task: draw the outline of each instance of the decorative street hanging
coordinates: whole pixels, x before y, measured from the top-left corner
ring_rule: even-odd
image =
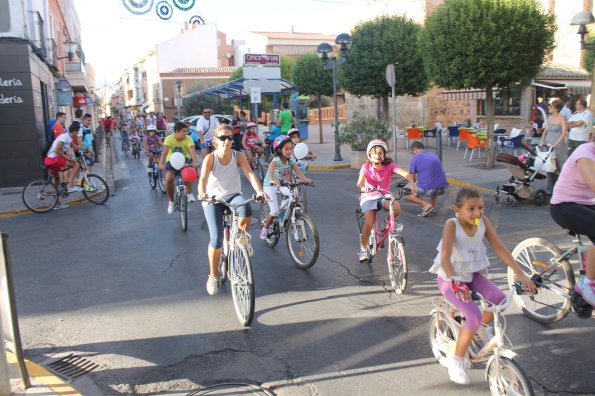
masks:
[[[172,17],[173,11],[173,10],[170,4],[166,1],[162,1],[157,4],[156,8],[156,12],[159,18],[163,20],[168,20]]]
[[[143,15],[149,12],[153,6],[154,0],[122,0],[123,5],[125,6],[128,11],[136,15]]]

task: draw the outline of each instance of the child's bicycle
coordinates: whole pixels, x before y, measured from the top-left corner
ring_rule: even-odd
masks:
[[[137,140],[133,140],[131,141],[132,155],[134,159],[140,159],[140,155],[141,151],[140,142]]]
[[[307,197],[305,189],[302,184],[299,188],[299,194],[298,196],[299,202],[304,212],[307,212]],[[305,175],[307,171],[308,167],[308,163],[306,161],[314,159],[309,156],[297,161],[296,163],[301,172]],[[295,181],[297,178],[292,171],[292,175]]]
[[[488,356],[485,372],[485,377],[488,382],[491,394],[500,396],[509,395],[525,395],[529,396],[534,394],[528,377],[515,360],[517,354],[506,346],[505,323],[503,312],[511,302],[514,293],[522,293],[523,289],[519,284],[515,284],[500,304],[494,305],[484,299],[480,293],[473,291],[472,299],[480,302],[483,309],[494,313],[494,336],[485,344],[476,336],[468,350],[468,357],[472,363],[484,362]],[[454,353],[459,332],[463,326],[465,319],[459,311],[449,302],[441,296],[433,301],[434,309],[430,312],[429,339],[433,354],[440,364],[446,367],[448,360]]]
[[[185,232],[187,231],[188,221],[188,200],[186,187],[181,175],[181,169],[177,170],[173,169],[175,175],[174,180],[174,211],[180,212],[182,230]]]
[[[541,323],[552,323],[562,320],[572,310],[581,318],[590,318],[593,314],[593,307],[585,301],[581,295],[574,290],[575,282],[575,276],[569,260],[578,252],[578,263],[585,263],[587,247],[582,244],[580,235],[569,233],[573,238],[573,245],[564,252],[557,246],[541,238],[530,238],[521,242],[514,248],[512,255],[528,277],[537,285],[537,294],[515,295],[515,302],[529,318]],[[514,275],[509,268],[508,275],[509,285],[513,284]],[[584,268],[578,271],[582,276],[585,272]]]
[[[251,149],[252,153],[252,158],[251,167],[261,183],[264,181],[266,171],[263,162],[263,154],[258,153],[256,149]]]
[[[130,145],[128,140],[124,138],[121,138],[122,142],[122,151],[124,154],[125,158],[127,158],[129,157]]]
[[[162,193],[166,193],[165,185],[164,172],[161,171],[159,167],[159,162],[161,153],[157,152],[151,153],[150,151],[149,155],[151,155],[152,159],[151,172],[148,173],[148,177],[151,188],[155,189],[158,184]]]
[[[385,219],[381,229],[378,220],[378,213],[375,214],[374,226],[371,232],[368,247],[368,254],[371,262],[378,250],[384,247],[384,243],[387,238],[389,242],[389,246],[387,254],[387,259],[389,278],[394,291],[398,294],[402,294],[406,290],[408,269],[404,246],[405,246],[403,235],[403,225],[399,222],[394,213],[393,203],[402,199],[403,196],[410,194],[410,189],[403,186],[403,184],[398,184],[399,191],[394,194],[389,193],[384,195],[384,199],[389,200],[390,204],[389,213]],[[361,241],[361,235],[364,219],[364,215],[359,207],[356,212]],[[376,188],[371,191],[380,191]]]
[[[316,263],[319,254],[320,246],[319,234],[316,226],[312,218],[305,213],[301,207],[299,201],[299,185],[309,185],[301,180],[294,183],[289,183],[281,180],[281,185],[289,188],[291,194],[280,204],[280,212],[278,216],[274,218],[269,227],[267,239],[265,239],[266,245],[272,248],[276,246],[282,233],[286,233],[287,244],[290,256],[295,265],[302,269],[308,269]],[[264,200],[260,206],[260,224],[264,224],[267,215],[270,211],[268,203]]]

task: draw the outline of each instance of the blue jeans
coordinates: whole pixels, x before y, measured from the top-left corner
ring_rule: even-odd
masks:
[[[203,206],[205,216],[209,230],[210,238],[209,245],[215,249],[221,248],[223,243],[223,214],[226,207],[220,203],[215,204],[208,204]],[[252,210],[250,205],[244,205],[237,210],[240,218],[250,217],[252,214]],[[246,201],[244,197],[238,194],[229,201],[231,205],[240,205]]]

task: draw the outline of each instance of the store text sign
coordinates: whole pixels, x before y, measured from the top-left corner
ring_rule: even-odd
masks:
[[[244,65],[259,66],[280,66],[280,55],[276,54],[244,54]]]
[[[16,104],[20,104],[24,103],[22,97],[15,95],[5,95],[5,93],[0,91],[0,105]],[[22,80],[15,78],[11,78],[5,79],[0,76],[0,90],[3,88],[16,88],[23,86]]]

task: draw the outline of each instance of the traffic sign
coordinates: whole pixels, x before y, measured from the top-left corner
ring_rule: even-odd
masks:
[[[244,54],[244,65],[267,66],[280,66],[280,55],[276,54]]]
[[[250,95],[251,103],[253,104],[257,104],[261,103],[261,89],[258,87],[254,87],[250,89]]]
[[[388,64],[386,68],[386,80],[388,84],[390,87],[394,87],[396,80],[394,64]]]

